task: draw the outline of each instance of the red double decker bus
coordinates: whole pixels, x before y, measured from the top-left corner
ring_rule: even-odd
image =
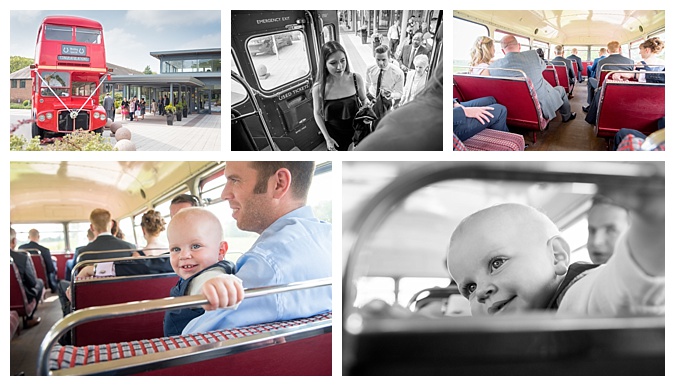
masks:
[[[106,64],[105,48],[102,27],[99,22],[84,18],[68,16],[49,16],[44,19],[37,34],[35,61],[31,73],[33,83],[32,96],[32,113],[33,117],[32,136],[39,136],[44,139],[47,133],[68,133],[78,129],[102,133],[107,118],[104,108],[98,103],[102,84],[110,76]]]

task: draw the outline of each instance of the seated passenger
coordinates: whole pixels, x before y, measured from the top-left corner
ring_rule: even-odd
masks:
[[[315,218],[310,207],[306,206],[307,197],[314,172],[314,162],[259,162],[226,162],[225,174],[227,182],[221,195],[222,199],[228,201],[239,229],[261,234],[253,246],[238,259],[236,275],[247,288],[269,286],[332,277],[332,225]],[[210,306],[205,307],[208,312],[192,320],[182,332],[187,334],[262,323],[307,317],[332,310],[332,288],[328,286],[252,298],[240,304],[236,310],[214,310],[218,308],[235,304],[240,298],[237,282],[232,276],[223,274],[219,277],[210,279],[202,286],[202,291],[209,301]]]
[[[50,250],[39,243],[40,239],[40,232],[36,229],[30,229],[28,236],[30,242],[19,246],[18,249],[23,250],[38,249],[45,266],[48,283],[47,283],[52,293],[57,293],[57,288],[56,267],[55,267]]]
[[[159,239],[161,232],[165,230],[165,226],[166,224],[164,219],[160,213],[154,210],[149,210],[142,216],[141,223],[141,228],[147,243],[145,247],[138,253],[142,256],[156,256],[164,254],[168,252],[168,248],[166,244],[162,243]]]
[[[614,150],[639,150],[642,144],[647,137],[645,134],[637,130],[625,128],[621,128],[615,135],[614,140]],[[662,117],[657,123],[657,130],[665,129],[665,117]],[[653,150],[661,151],[665,151],[665,144],[660,145]],[[624,141],[628,136],[632,136],[631,143],[625,143]]]
[[[209,278],[216,277],[222,274],[230,275],[234,273],[235,264],[224,259],[228,248],[227,242],[223,241],[223,231],[219,220],[214,214],[204,208],[187,208],[182,210],[173,217],[168,228],[168,234],[171,265],[173,269],[180,278],[176,286],[171,289],[170,296],[174,297],[179,296],[195,295],[201,293],[202,286]],[[164,318],[164,336],[180,335],[188,322],[204,313],[204,308],[189,308],[167,311]],[[232,280],[232,289],[228,288],[229,292],[235,292],[237,296],[233,305],[240,302],[243,297],[243,289],[241,285],[241,280]]]
[[[634,62],[630,59],[621,55],[621,44],[617,41],[612,41],[607,44],[608,56],[598,61],[597,67],[595,70],[595,76],[587,81],[587,102],[590,106],[592,102],[599,84],[600,76],[601,78],[602,71],[615,70],[625,70],[629,71],[633,69]],[[582,107],[584,112],[590,111],[589,110],[588,106]]]
[[[465,141],[486,128],[490,128],[494,130],[509,132],[508,128],[506,124],[507,112],[506,107],[496,103],[495,97],[484,97],[474,100],[460,103],[455,99],[453,102],[453,131],[461,141]]]
[[[76,247],[72,258],[67,261],[66,264],[65,280],[69,282],[71,281],[71,273],[81,249],[85,246]],[[95,238],[93,232],[90,227],[87,231],[87,235],[88,243],[91,243]]]
[[[501,44],[505,57],[494,61],[489,67],[490,75],[495,76],[516,77],[520,76],[518,72],[507,70],[514,69],[522,70],[531,81],[538,98],[544,118],[551,119],[555,117],[557,110],[561,113],[563,123],[575,119],[577,114],[571,111],[568,97],[563,87],[559,86],[555,87],[551,86],[543,77],[542,72],[547,66],[534,50],[520,52],[521,46],[513,35],[507,35],[502,39]]]
[[[575,78],[573,65],[576,66],[576,62],[573,63],[572,60],[568,59],[564,57],[564,47],[561,45],[557,45],[554,50],[554,52],[557,56],[552,59],[553,62],[561,62],[565,64],[568,78],[568,82],[570,87],[569,95],[569,99],[573,98],[573,91],[575,83]]]
[[[16,266],[18,268],[26,298],[29,303],[40,298],[44,290],[44,283],[42,279],[36,278],[35,273],[29,266],[30,263],[28,261],[29,257],[26,253],[15,251],[17,242],[16,235],[16,231],[10,227],[10,257]],[[41,321],[41,317],[34,317],[35,313],[37,310],[39,302],[36,301],[35,307],[30,315],[27,315],[24,321],[24,328],[30,328],[38,325]]]
[[[518,204],[504,204],[484,209],[465,218],[452,234],[447,254],[450,274],[458,284],[460,291],[470,302],[472,315],[498,315],[540,310],[557,310],[557,314],[609,316],[648,315],[663,315],[665,308],[665,198],[663,194],[652,194],[626,186],[625,190],[605,195],[631,211],[632,222],[628,230],[618,241],[612,258],[605,264],[574,263],[570,265],[570,247],[553,222],[542,213],[531,207]]]
[[[490,74],[488,68],[494,57],[495,53],[494,41],[492,38],[485,36],[479,36],[470,50],[471,58],[470,64],[472,67],[470,73],[489,76]]]

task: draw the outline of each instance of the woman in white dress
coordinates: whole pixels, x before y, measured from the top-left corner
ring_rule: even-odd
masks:
[[[409,71],[404,85],[403,94],[400,105],[402,105],[413,100],[417,94],[418,94],[425,88],[427,77],[427,70],[429,66],[429,60],[426,54],[417,55],[413,60],[415,71]]]

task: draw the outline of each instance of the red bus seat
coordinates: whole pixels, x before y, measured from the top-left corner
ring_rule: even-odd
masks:
[[[34,299],[30,302],[28,302],[19,270],[17,266],[12,262],[10,262],[10,311],[16,311],[21,318],[25,318],[32,315],[37,305],[37,299]]]
[[[582,61],[582,77],[588,77],[588,67],[591,67],[593,63],[593,61]]]
[[[560,84],[557,73],[553,66],[554,65],[547,65],[546,69],[542,72],[542,74],[545,80],[553,87],[560,86]]]
[[[52,253],[52,257],[56,259],[57,276],[58,280],[65,280],[66,265],[67,261],[73,258],[73,253]]]
[[[459,100],[461,102],[463,101],[459,92],[456,85],[453,82],[453,99],[455,98]]]
[[[332,375],[332,311],[307,318],[275,322],[189,335],[157,338],[103,345],[75,346],[54,346],[49,357],[49,370],[52,375],[104,374],[109,375],[151,375],[155,376],[180,375],[259,375]],[[132,360],[136,368],[124,368]]]
[[[504,105],[507,109],[507,125],[515,127],[525,128],[534,132],[534,142],[536,142],[536,132],[545,130],[550,120],[544,118],[536,93],[530,80],[521,72],[523,77],[501,77],[460,74],[453,74],[453,83],[457,88],[464,102],[487,96],[493,96],[499,104]]]
[[[606,138],[613,139],[614,135],[622,128],[634,129],[648,135],[658,129],[657,123],[660,118],[665,117],[665,84],[629,82],[610,81],[605,82],[601,90],[596,127],[596,136]]]
[[[89,307],[124,303],[134,301],[157,299],[169,297],[171,288],[178,282],[178,276],[174,273],[121,277],[79,279],[73,281],[71,290],[73,310],[79,310]],[[95,321],[78,326],[72,330],[72,343],[78,345],[101,344],[120,341],[163,337],[163,312],[150,313],[152,314],[125,317]]]
[[[36,278],[41,279],[44,283],[46,288],[50,287],[49,286],[49,281],[47,277],[47,271],[40,251],[36,249],[23,249],[22,251],[29,253],[34,267],[35,268]]]
[[[570,84],[566,64],[563,62],[552,62],[553,66],[555,69],[558,77],[559,85],[563,87],[566,93],[569,93],[571,85]]]
[[[454,150],[479,151],[523,151],[525,147],[525,144],[523,136],[519,134],[488,129],[485,129],[463,142],[455,135],[455,139]]]
[[[573,61],[573,66],[574,78],[575,80],[578,79],[578,72],[579,72],[578,68],[575,61],[574,63]]]

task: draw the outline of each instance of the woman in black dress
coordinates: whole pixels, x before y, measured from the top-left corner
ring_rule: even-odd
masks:
[[[353,123],[354,117],[359,109],[359,105],[368,103],[363,79],[360,75],[351,72],[345,50],[338,41],[329,41],[323,45],[321,55],[318,75],[312,91],[314,104],[314,117],[326,141],[328,151],[338,150],[343,152],[348,150],[354,134]]]

